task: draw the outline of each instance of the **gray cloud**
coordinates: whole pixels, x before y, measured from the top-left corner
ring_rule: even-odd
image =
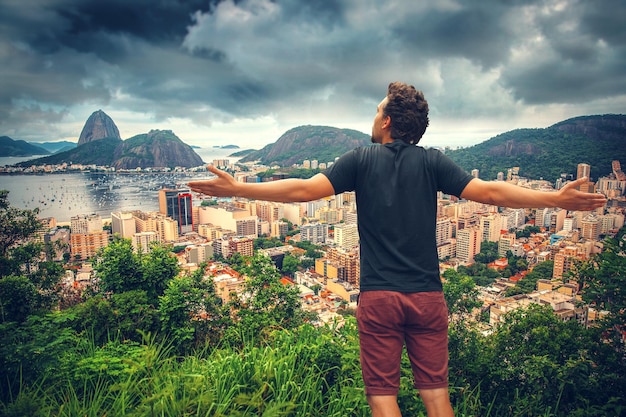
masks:
[[[442,0],[434,4],[404,1],[345,1],[303,2],[296,0],[151,1],[33,0],[27,5],[15,0],[0,3],[0,133],[27,140],[51,140],[51,135],[70,136],[93,110],[106,107],[176,131],[176,124],[185,121],[207,137],[218,126],[236,130],[241,120],[272,119],[279,130],[310,122],[369,130],[371,117],[390,80],[409,81],[425,92],[431,104],[434,131],[459,119],[476,121],[475,131],[485,131],[484,123],[510,122],[538,112],[537,107],[564,105],[553,122],[568,112],[584,114],[590,109],[616,113],[624,111],[613,106],[626,103],[626,4],[619,0],[558,0],[499,1]]]

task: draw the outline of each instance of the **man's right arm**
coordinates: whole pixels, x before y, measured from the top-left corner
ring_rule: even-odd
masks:
[[[323,174],[318,174],[308,179],[288,179],[259,183],[245,183],[237,182],[231,175],[212,166],[207,167],[217,178],[209,180],[194,181],[187,183],[191,190],[210,196],[221,197],[229,197],[233,196],[266,201],[287,202],[300,202],[317,200],[335,194],[334,189],[328,178]]]

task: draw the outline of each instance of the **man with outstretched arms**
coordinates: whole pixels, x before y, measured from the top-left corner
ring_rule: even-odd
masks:
[[[515,208],[559,207],[577,211],[592,210],[607,203],[604,195],[581,192],[576,188],[588,180],[584,178],[569,183],[557,192],[545,192],[523,188],[504,182],[487,182],[471,176],[440,151],[417,146],[428,125],[428,104],[422,93],[410,85],[394,81],[389,85],[387,95],[378,106],[372,129],[372,145],[354,149],[341,156],[331,167],[309,179],[288,179],[263,183],[240,183],[228,174],[213,167],[208,168],[218,178],[191,182],[189,186],[193,191],[216,197],[234,196],[275,202],[301,202],[314,200],[348,191],[356,191],[361,268],[359,301],[357,309],[362,371],[367,399],[374,417],[396,417],[401,415],[397,402],[402,347],[406,345],[414,376],[415,384],[430,416],[453,416],[448,390],[448,311],[443,296],[435,237],[438,192],[492,205]]]

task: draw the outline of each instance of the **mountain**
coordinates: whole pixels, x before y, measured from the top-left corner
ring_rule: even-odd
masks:
[[[81,132],[78,143],[78,146],[88,143],[106,138],[112,138],[121,139],[118,128],[110,117],[100,109],[92,113],[87,120]]]
[[[0,139],[0,155],[4,157],[20,157],[36,155],[46,155],[50,153],[49,151],[40,146],[34,145],[22,140],[14,140],[7,136],[2,136]]]
[[[260,161],[264,165],[276,165],[288,167],[294,164],[301,164],[303,160],[317,160],[321,162],[330,162],[353,148],[370,144],[370,136],[358,131],[324,126],[314,126],[308,125],[294,128],[286,132],[273,144],[269,144],[260,150],[251,152],[239,161],[244,162]]]
[[[32,144],[41,147],[45,149],[51,153],[61,152],[76,148],[77,144],[76,142],[64,141],[57,142],[53,142],[31,143]]]
[[[18,163],[17,166],[29,166],[33,165],[73,163],[77,164],[110,166],[113,161],[113,156],[115,149],[124,141],[116,138],[103,138],[77,147],[70,150],[56,153],[52,155]]]
[[[137,135],[124,141],[120,138],[119,131],[112,119],[100,109],[89,116],[83,128],[77,145],[67,150],[62,150],[50,156],[22,162],[16,165],[21,166],[70,163],[92,165],[110,166],[119,169],[193,167],[204,165],[201,157],[188,145],[183,142],[170,130],[152,130],[148,133]],[[45,154],[50,153],[43,149],[39,154]],[[71,146],[72,142],[66,142],[66,147]],[[60,143],[56,146],[64,146]]]
[[[619,160],[622,164],[626,163],[626,115],[609,114],[607,115],[584,116],[566,120],[542,129],[518,129],[504,133],[479,144],[467,148],[446,151],[447,155],[467,171],[478,169],[480,177],[487,180],[495,179],[499,171],[506,175],[508,168],[519,167],[519,176],[531,178],[542,178],[553,182],[563,174],[576,174],[578,163],[588,163],[591,167],[591,178],[609,175],[612,171],[611,160]]]
[[[117,169],[125,169],[157,167],[174,167],[179,166],[188,168],[203,165],[201,157],[188,145],[184,143],[170,130],[151,130],[149,133],[137,135],[124,141],[115,150],[113,154],[113,161],[111,165]]]

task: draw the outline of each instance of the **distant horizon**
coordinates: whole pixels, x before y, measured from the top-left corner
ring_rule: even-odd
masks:
[[[573,119],[585,117],[597,117],[611,115],[623,116],[625,113],[602,113],[600,114],[581,115],[567,118],[562,120],[556,121],[544,127],[520,127],[505,131],[492,133],[492,135],[484,139],[476,141],[470,144],[463,145],[433,144],[429,144],[429,130],[427,129],[426,133],[418,145],[428,147],[444,148],[448,147],[452,149],[467,148],[483,143],[499,135],[512,131],[520,129],[545,129],[562,122]],[[259,147],[250,147],[236,142],[217,144],[205,144],[199,145],[197,139],[192,143],[187,141],[172,130],[173,133],[185,143],[193,148],[199,148],[206,149],[217,148],[221,149],[230,146],[236,146],[242,150],[259,150],[268,145],[276,143],[280,137],[290,130],[300,127],[311,125],[309,123],[292,127],[286,130],[277,137],[273,142],[269,142]],[[9,137],[14,140],[23,140],[32,144],[60,143],[65,142],[75,144],[79,141],[77,136],[76,139],[65,139],[41,141],[29,141],[12,137],[9,135],[0,135]],[[355,130],[367,135],[368,134],[357,129],[347,128],[342,128],[325,124],[313,125],[314,126],[334,127],[332,128]],[[121,140],[127,140],[138,135],[147,133],[151,130],[170,130],[172,129],[149,129],[148,131],[130,136]]]

